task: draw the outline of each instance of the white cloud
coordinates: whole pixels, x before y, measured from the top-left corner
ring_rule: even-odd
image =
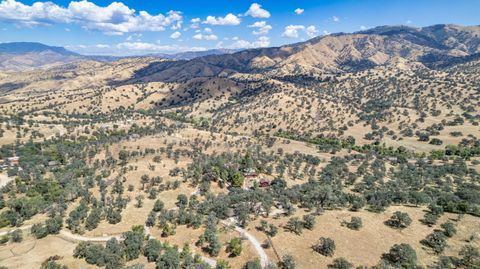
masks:
[[[332,33],[326,30],[323,30],[323,34],[325,35],[329,35]]]
[[[190,28],[195,29],[199,28],[199,24],[201,21],[201,19],[199,18],[194,18],[190,21],[191,23]]]
[[[216,35],[212,34],[204,35],[200,33],[199,33],[195,35],[194,34],[193,38],[199,40],[209,40],[209,41],[213,40],[217,40],[219,38]]]
[[[171,40],[172,39],[178,39],[181,35],[181,33],[177,31],[173,33],[170,35]]]
[[[208,35],[204,35],[204,39],[207,40],[217,40],[218,38],[216,35],[212,34]]]
[[[407,20],[406,22],[407,24],[411,24],[413,22],[411,20]]]
[[[239,39],[230,45],[225,48],[234,49],[244,49],[262,47],[268,47],[270,44],[270,40],[269,38],[265,36],[261,36],[256,40],[252,42],[250,42],[245,40]]]
[[[268,18],[271,16],[269,11],[262,9],[262,6],[256,3],[252,3],[248,11],[243,15],[248,16],[250,16],[256,18]]]
[[[334,22],[337,22],[341,19],[339,17],[333,16],[332,19]]]
[[[318,31],[314,25],[309,25],[311,26],[306,27],[303,25],[290,25],[286,26],[283,33],[282,32],[282,37],[291,38],[298,38],[300,34],[300,30],[301,31],[308,35],[310,38],[315,36],[318,32]]]
[[[268,33],[272,28],[272,26],[267,24],[265,21],[258,21],[253,24],[248,26],[248,27],[253,28],[258,28],[258,30],[254,30],[252,33],[255,35],[264,35],[268,34]]]
[[[360,27],[361,30],[365,30],[368,28],[366,26],[362,25]]]
[[[207,48],[199,47],[184,47],[173,45],[161,45],[156,43],[138,42],[124,42],[122,43],[116,44],[113,48],[112,52],[117,55],[132,55],[144,53],[168,52],[195,51],[203,51]]]
[[[310,37],[314,37],[318,32],[318,31],[315,26],[312,25],[305,28],[305,30],[306,34]]]
[[[204,27],[204,32],[207,33],[212,33],[213,32],[211,28],[207,27],[205,29]]]
[[[288,25],[287,27],[286,25],[284,32],[282,33],[282,37],[293,38],[298,38],[299,36],[299,30],[303,30],[306,28],[302,25]]]
[[[147,31],[164,31],[166,27],[172,26],[172,28],[181,27],[183,18],[180,11],[171,11],[166,14],[162,14],[152,15],[145,11],[139,11],[138,13],[124,4],[119,2],[113,2],[109,5],[104,7],[98,6],[94,3],[87,0],[77,1],[73,1],[69,3],[68,7],[63,7],[51,2],[36,2],[31,5],[26,5],[15,0],[4,0],[0,2],[0,21],[26,26],[51,25],[63,23],[76,24],[87,30],[100,31],[112,35],[120,35],[124,33]]]
[[[300,15],[304,13],[304,9],[298,8],[297,9],[296,8],[294,12],[296,13],[294,14]]]
[[[241,21],[237,16],[231,13],[230,13],[225,16],[226,17],[221,17],[207,16],[207,17],[202,23],[206,24],[215,25],[239,25]]]
[[[96,48],[103,49],[110,48],[110,45],[102,44],[96,44],[95,46]]]

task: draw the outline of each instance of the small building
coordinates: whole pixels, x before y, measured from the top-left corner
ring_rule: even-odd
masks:
[[[270,186],[270,181],[258,175],[254,168],[247,168],[242,172],[244,179],[243,188],[246,189],[250,189],[257,185],[262,188]]]

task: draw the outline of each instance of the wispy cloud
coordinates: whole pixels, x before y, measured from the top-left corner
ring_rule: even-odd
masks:
[[[255,35],[266,35],[272,28],[272,26],[267,24],[266,21],[258,21],[250,25],[247,26],[250,28],[256,28],[258,29],[251,32]]]

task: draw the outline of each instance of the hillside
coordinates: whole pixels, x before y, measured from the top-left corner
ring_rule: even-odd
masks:
[[[70,268],[230,268],[234,269],[257,268],[388,268],[479,268],[480,259],[480,26],[435,25],[427,27],[384,26],[350,34],[338,33],[280,47],[252,49],[218,55],[188,54],[168,57],[131,57],[102,61],[89,58],[22,71],[0,72],[0,247],[0,266],[23,269],[66,266]],[[36,63],[79,57],[59,49],[36,50],[27,46],[14,55],[35,55]]]
[[[61,47],[48,46],[40,43],[30,42],[14,42],[10,43],[0,43],[0,70],[9,71],[20,71],[33,69],[43,67],[50,65],[56,65],[68,63],[81,60],[83,57],[76,53],[67,50]]]
[[[283,76],[289,74],[305,74],[317,76],[326,73],[339,73],[363,70],[380,66],[390,65],[394,62],[401,61],[411,65],[422,65],[432,67],[446,65],[451,62],[459,63],[479,57],[480,26],[435,25],[430,27],[418,28],[403,26],[383,26],[366,31],[349,34],[340,33],[315,38],[305,42],[276,48],[269,48],[253,49],[226,55],[212,55],[187,61],[165,62],[153,64],[146,68],[139,70],[136,77],[136,81],[183,81],[197,77],[227,76],[236,73],[256,74],[260,73],[272,76]]]

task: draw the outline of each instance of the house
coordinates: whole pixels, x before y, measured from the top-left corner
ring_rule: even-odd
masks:
[[[255,184],[258,180],[258,176],[256,172],[253,168],[247,168],[246,170],[245,168],[242,174],[244,178],[243,187],[244,189],[248,189],[253,188]]]
[[[270,181],[258,175],[254,168],[247,168],[242,173],[244,178],[243,187],[245,189],[249,189],[253,188],[256,184],[260,187],[264,188],[270,186]]]

